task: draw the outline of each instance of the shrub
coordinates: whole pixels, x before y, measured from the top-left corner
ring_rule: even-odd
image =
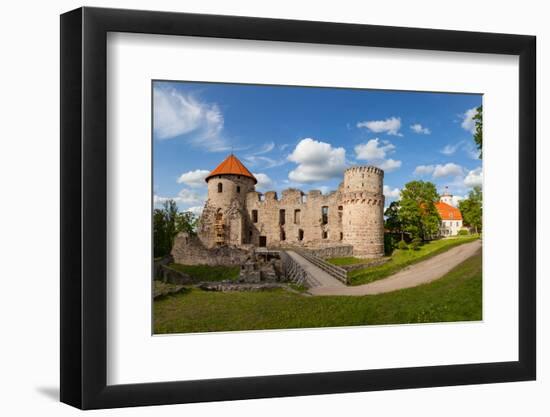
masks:
[[[403,240],[401,240],[398,244],[398,246],[397,244],[398,249],[403,250],[408,250],[409,247],[408,247],[407,243]]]
[[[410,248],[413,250],[417,250],[422,246],[423,242],[421,238],[418,237],[413,239],[410,245]]]
[[[461,229],[460,231],[459,229],[458,235],[461,236],[469,235],[469,231],[466,229]]]

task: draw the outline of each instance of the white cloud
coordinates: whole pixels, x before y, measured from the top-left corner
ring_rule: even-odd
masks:
[[[400,191],[398,188],[390,189],[392,188],[387,185],[384,185],[383,188],[383,193],[386,198],[396,199],[400,197]]]
[[[449,144],[444,147],[440,152],[445,155],[449,156],[455,153],[457,149],[458,149],[462,142],[460,142],[454,145]]]
[[[480,167],[473,170],[470,170],[467,174],[464,179],[464,185],[467,187],[482,186],[482,182],[483,176],[481,167]]]
[[[462,128],[469,132],[473,134],[475,133],[475,122],[473,119],[476,113],[476,107],[469,109],[462,115],[461,114],[462,119],[463,119],[461,124]]]
[[[384,140],[382,142],[377,138],[369,140],[367,143],[360,144],[354,147],[357,160],[366,160],[372,165],[376,166],[385,171],[390,172],[397,169],[402,165],[401,161],[392,159],[385,159],[388,154],[394,152],[395,146],[388,141]]]
[[[385,120],[363,121],[356,124],[357,128],[366,128],[371,131],[377,133],[385,132],[389,135],[403,136],[399,131],[401,127],[401,118],[392,117]]]
[[[373,160],[384,159],[387,153],[392,151],[396,148],[392,143],[386,142],[381,146],[378,138],[369,140],[367,143],[357,145],[354,149],[356,154],[356,158],[362,160]]]
[[[452,198],[451,205],[455,206],[453,207],[458,207],[460,201],[464,199],[464,197],[463,196],[453,195]]]
[[[463,149],[466,153],[470,159],[478,160],[479,158],[480,152],[474,144],[473,142],[468,142],[464,145]]]
[[[276,159],[268,157],[261,155],[248,155],[243,157],[243,159],[249,167],[256,167],[258,166],[265,169],[276,167],[285,164],[287,161],[283,159]]]
[[[439,178],[449,176],[459,176],[463,174],[463,169],[461,166],[454,163],[448,163],[443,165],[439,164],[435,166],[433,173],[433,178]]]
[[[228,150],[226,142],[221,136],[224,124],[224,118],[217,104],[201,102],[191,95],[172,89],[156,87],[154,91],[154,133],[158,139],[170,139],[181,136],[185,136],[195,145],[204,147],[212,151]]]
[[[154,204],[161,204],[169,200],[173,200],[180,205],[184,205],[195,206],[201,204],[203,204],[206,199],[206,197],[191,190],[186,189],[182,189],[177,196],[170,197],[166,197],[154,195]]]
[[[432,174],[435,168],[434,165],[419,165],[421,166],[417,166],[414,171],[414,175],[421,176]]]
[[[428,135],[431,134],[430,128],[424,127],[420,124],[417,123],[410,126],[411,130],[418,134],[424,134]]]
[[[391,172],[401,167],[402,163],[400,160],[388,159],[387,160],[377,161],[373,161],[372,164],[373,165],[383,170],[387,173]]]
[[[200,187],[206,186],[205,178],[211,171],[198,169],[196,170],[187,172],[183,174],[177,179],[177,183],[182,183],[195,188]]]
[[[204,208],[204,206],[191,206],[193,207],[188,207],[188,208],[184,210],[192,213],[196,215],[196,216],[200,216],[201,215]]]
[[[346,153],[345,149],[341,147],[335,148],[328,143],[323,142],[310,138],[305,138],[300,141],[295,148],[292,153],[288,156],[288,160],[294,162],[299,165],[295,169],[289,172],[289,180],[302,183],[309,183],[342,176],[343,172],[346,167]]]
[[[253,155],[259,155],[271,152],[275,147],[275,146],[274,142],[268,142],[270,143],[265,143],[259,150],[253,153]]]
[[[273,183],[272,179],[267,175],[263,173],[253,173],[257,180],[256,189],[262,190],[266,190],[272,187]]]
[[[416,167],[414,171],[414,175],[423,176],[432,174],[432,178],[439,178],[449,176],[459,176],[463,174],[463,169],[461,166],[454,163],[448,163],[443,165],[442,164],[432,165],[421,165]]]

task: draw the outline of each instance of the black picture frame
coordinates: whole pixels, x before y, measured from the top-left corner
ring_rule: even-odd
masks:
[[[536,376],[536,54],[536,38],[532,36],[287,20],[147,11],[93,8],[84,7],[61,15],[61,359],[61,401],[82,409],[88,409],[292,396],[533,380]],[[106,283],[107,181],[106,41],[108,32],[120,32],[276,41],[516,55],[519,59],[519,294],[519,361],[504,362],[282,375],[119,385],[107,386],[107,287]]]

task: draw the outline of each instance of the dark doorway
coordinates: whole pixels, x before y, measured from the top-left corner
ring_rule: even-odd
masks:
[[[266,236],[260,236],[259,239],[259,246],[262,247],[266,247],[267,245],[267,241]]]

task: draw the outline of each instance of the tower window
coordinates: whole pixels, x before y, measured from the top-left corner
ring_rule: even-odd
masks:
[[[223,185],[222,183],[218,183],[217,187],[218,189],[218,193],[222,193],[223,189]]]
[[[240,186],[237,186],[236,188],[236,192],[239,193],[240,193]]]
[[[252,210],[252,219],[253,223],[257,223],[258,221],[258,211],[256,210]]]
[[[304,231],[301,229],[299,229],[298,234],[298,239],[299,241],[303,241],[304,237]]]
[[[323,206],[322,209],[322,224],[327,224],[328,222],[328,206]]]
[[[285,223],[285,210],[283,209],[282,208],[279,212],[279,223],[280,225],[284,225]]]
[[[327,231],[323,231],[322,233],[322,237],[323,239],[327,239],[328,237],[328,233]]]
[[[344,233],[340,232],[340,240],[343,240],[343,234]]]

